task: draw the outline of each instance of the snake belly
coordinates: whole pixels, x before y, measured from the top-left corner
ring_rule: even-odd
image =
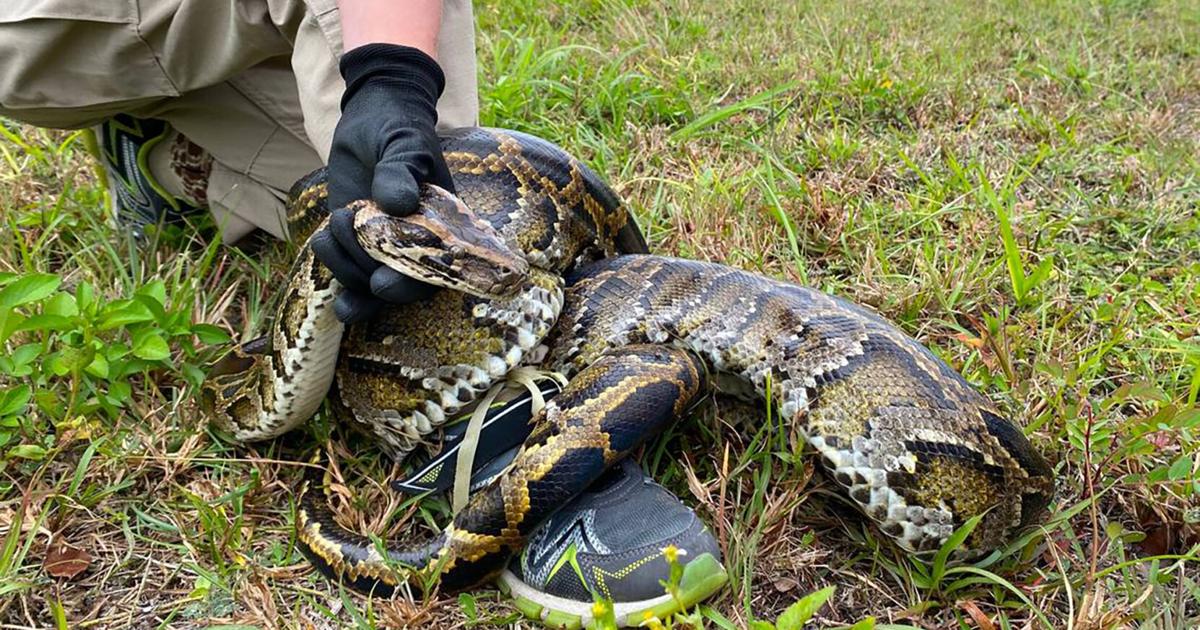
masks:
[[[436,538],[411,545],[387,543],[387,560],[362,538],[328,521],[309,518],[318,503],[310,492],[301,513],[301,543],[319,548],[320,560],[358,589],[385,594],[402,582],[439,576],[444,587],[463,588],[491,578],[525,542],[527,536],[562,504],[589,486],[607,467],[680,418],[714,386],[752,393],[776,406],[781,417],[805,438],[846,497],[902,549],[919,555],[938,549],[955,528],[976,515],[983,519],[955,555],[968,557],[996,547],[1041,518],[1054,490],[1050,468],[1017,427],[943,361],[876,314],[829,295],[716,264],[650,256],[621,256],[592,263],[570,278],[561,315],[545,342],[547,353],[540,366],[572,377],[563,391],[534,419],[535,428],[510,468],[472,500]]]

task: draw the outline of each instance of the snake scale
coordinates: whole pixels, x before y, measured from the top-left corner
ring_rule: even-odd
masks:
[[[443,141],[459,199],[432,190],[415,217],[391,218],[360,203],[355,233],[372,256],[396,269],[454,290],[438,292],[428,304],[395,307],[378,320],[342,331],[329,311],[336,282],[302,247],[268,342],[242,348],[216,364],[204,388],[204,404],[219,425],[240,439],[263,439],[283,432],[312,415],[335,379],[337,396],[393,457],[402,457],[450,414],[465,408],[517,366],[530,365],[565,375],[570,381],[532,420],[533,430],[509,469],[481,489],[438,535],[416,542],[389,541],[383,548],[339,526],[310,478],[297,513],[298,543],[318,568],[360,590],[387,593],[400,583],[437,577],[444,588],[466,588],[495,575],[538,525],[620,459],[718,389],[770,402],[811,447],[844,495],[901,548],[917,554],[937,549],[956,528],[975,515],[983,518],[959,552],[966,556],[994,548],[1040,518],[1054,491],[1051,470],[1014,423],[935,355],[877,315],[834,296],[716,264],[645,255],[645,244],[625,209],[591,171],[547,142],[513,132],[474,129],[458,132]],[[301,233],[323,214],[323,174],[317,173],[293,189],[292,222]]]

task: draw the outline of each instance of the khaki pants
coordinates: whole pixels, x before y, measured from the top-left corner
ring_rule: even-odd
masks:
[[[0,0],[0,115],[44,127],[81,128],[94,125],[118,113],[163,120],[214,157],[207,189],[208,202],[223,230],[223,240],[230,243],[257,227],[284,238],[284,198],[294,180],[326,162],[344,85],[337,67],[342,50],[340,20],[334,0]],[[478,112],[472,14],[470,0],[445,0],[438,55],[448,83],[438,107],[440,127],[476,125]],[[164,165],[170,142],[163,142],[152,152],[151,167],[156,177],[172,193],[182,189]]]

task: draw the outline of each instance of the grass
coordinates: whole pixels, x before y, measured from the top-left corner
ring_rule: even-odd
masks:
[[[657,252],[723,262],[814,286],[868,304],[931,347],[999,403],[1055,462],[1060,491],[1047,525],[974,565],[922,565],[894,552],[833,498],[792,440],[759,412],[722,403],[656,441],[643,455],[645,465],[710,521],[725,550],[732,586],[690,618],[707,628],[734,628],[779,618],[789,606],[816,607],[812,624],[843,627],[871,616],[882,626],[1006,628],[1195,627],[1200,621],[1200,340],[1200,13],[1193,2],[1150,1],[811,3],[575,0],[501,3],[477,5],[483,123],[532,132],[563,145],[604,173],[631,204]],[[6,627],[204,627],[223,624],[299,627],[504,624],[516,616],[495,592],[369,602],[316,579],[290,544],[291,503],[304,455],[328,437],[354,490],[338,489],[348,524],[393,532],[445,516],[444,504],[402,505],[382,484],[394,473],[369,446],[345,439],[323,419],[303,433],[245,450],[210,435],[194,403],[195,384],[227,335],[245,339],[260,331],[287,248],[251,253],[219,248],[194,235],[173,234],[142,255],[105,221],[102,191],[78,133],[44,131],[3,120],[0,130],[0,456],[0,619]]]

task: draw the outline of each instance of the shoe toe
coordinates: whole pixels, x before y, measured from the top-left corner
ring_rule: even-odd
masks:
[[[633,602],[653,599],[666,593],[663,583],[670,578],[670,565],[663,550],[670,544],[678,550],[677,561],[682,566],[707,553],[719,561],[721,557],[717,542],[710,532],[694,514],[688,511],[685,518],[674,522],[669,536],[655,535],[664,532],[663,526],[646,528],[650,531],[637,532],[640,528],[626,526],[620,533],[632,537],[641,534],[652,541],[641,545],[622,547],[621,551],[606,553],[579,553],[579,563],[600,595],[615,602]]]

